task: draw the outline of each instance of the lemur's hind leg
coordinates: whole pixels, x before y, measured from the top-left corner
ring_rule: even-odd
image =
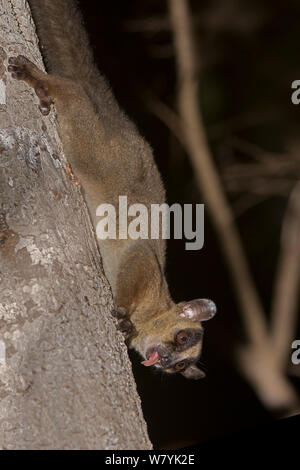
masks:
[[[53,103],[53,99],[50,95],[49,84],[48,86],[49,79],[47,74],[40,70],[31,62],[25,57],[21,55],[15,57],[10,57],[8,61],[9,63],[8,70],[11,74],[14,79],[25,81],[29,86],[33,87],[40,101],[39,109],[43,115],[48,115],[50,111],[51,104]]]

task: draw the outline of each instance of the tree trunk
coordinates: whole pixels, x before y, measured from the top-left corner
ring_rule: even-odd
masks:
[[[0,303],[0,448],[7,449],[147,449],[151,448],[124,341],[111,316],[113,302],[110,287],[102,272],[101,260],[86,207],[80,189],[70,178],[65,170],[65,162],[55,125],[55,113],[45,118],[39,112],[35,95],[26,84],[12,80],[6,72],[7,57],[21,53],[41,67],[42,65],[28,5],[24,0],[1,0],[0,5],[0,62]]]

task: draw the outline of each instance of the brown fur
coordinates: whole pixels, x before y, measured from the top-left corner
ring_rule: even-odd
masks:
[[[140,135],[132,123],[119,108],[105,80],[94,65],[92,54],[79,12],[72,0],[29,0],[38,31],[42,49],[50,75],[44,74],[22,56],[10,59],[9,70],[14,78],[24,80],[34,88],[40,100],[40,107],[43,114],[48,114],[52,102],[56,104],[61,138],[66,156],[76,177],[80,180],[93,221],[96,226],[95,212],[98,205],[104,202],[118,206],[118,195],[127,195],[129,204],[142,203],[149,208],[151,204],[162,204],[165,200],[165,191],[149,146]],[[136,332],[130,337],[130,343],[145,359],[154,346],[159,353],[159,360],[154,364],[168,372],[176,372],[176,362],[186,360],[182,373],[187,376],[197,378],[203,375],[194,365],[201,352],[202,340],[200,335],[195,344],[184,349],[176,343],[176,332],[183,330],[202,330],[201,321],[209,318],[206,311],[192,319],[179,317],[185,302],[176,306],[170,297],[164,273],[165,265],[165,240],[129,240],[108,240],[99,242],[105,271],[112,287],[114,297],[119,309],[117,315],[124,331],[128,330],[128,321],[123,317],[125,312]],[[162,353],[168,355],[168,365],[163,366]]]

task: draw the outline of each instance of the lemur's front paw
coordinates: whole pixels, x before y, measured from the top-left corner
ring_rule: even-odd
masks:
[[[133,335],[134,331],[134,327],[132,323],[127,317],[125,309],[121,307],[118,307],[113,310],[112,314],[117,320],[117,326],[119,330],[120,331],[121,331],[125,338],[126,339],[127,339]]]
[[[40,101],[39,109],[43,115],[48,115],[50,111],[52,100],[50,96],[46,80],[47,75],[41,71],[30,61],[25,57],[21,55],[15,57],[10,57],[8,60],[8,70],[11,74],[12,78],[24,81],[33,87]]]

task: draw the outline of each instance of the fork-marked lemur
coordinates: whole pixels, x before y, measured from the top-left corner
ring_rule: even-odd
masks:
[[[152,204],[161,204],[165,202],[165,191],[149,146],[139,134],[135,126],[120,109],[106,81],[94,64],[93,56],[79,10],[74,0],[28,0],[35,22],[48,73],[44,73],[23,56],[9,58],[8,70],[13,78],[23,80],[35,90],[40,102],[40,110],[43,115],[49,114],[52,102],[56,105],[60,134],[66,156],[76,177],[80,180],[94,226],[96,226],[96,207],[105,202],[118,207],[119,195],[127,195],[128,204],[142,203],[149,209]],[[215,304],[206,298],[175,304],[170,297],[164,273],[165,263],[165,241],[161,239],[98,240],[105,272],[110,283],[117,308],[116,313],[120,327],[128,335],[128,345],[140,353],[145,366],[153,366],[170,373],[179,371],[187,378],[200,378],[205,375],[196,365],[202,349],[203,328],[201,322],[212,318],[216,312]]]

